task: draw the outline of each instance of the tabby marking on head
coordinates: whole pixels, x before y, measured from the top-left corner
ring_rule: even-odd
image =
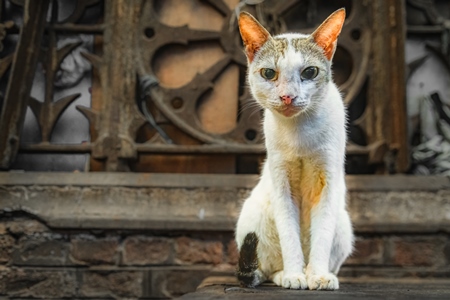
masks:
[[[345,9],[340,9],[332,14],[311,35],[288,33],[272,37],[249,13],[240,13],[239,26],[248,61],[248,80],[252,94],[257,102],[264,108],[264,129],[267,157],[260,180],[244,204],[238,220],[236,231],[236,241],[241,254],[238,273],[243,285],[254,286],[268,279],[285,288],[300,289],[337,289],[339,285],[336,275],[342,263],[352,250],[354,237],[345,201],[346,195],[344,167],[346,136],[346,116],[342,98],[332,79],[331,62],[337,46],[337,40],[345,19]]]

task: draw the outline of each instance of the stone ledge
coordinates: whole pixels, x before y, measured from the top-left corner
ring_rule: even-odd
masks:
[[[100,172],[84,173],[78,172],[74,173],[58,172],[0,172],[0,186],[9,186],[13,185],[26,186],[80,186],[99,187],[103,186],[110,187],[116,186],[127,187],[193,188],[204,187],[226,187],[251,188],[255,186],[259,177],[258,175],[237,175],[225,174],[221,175],[193,174],[171,174],[139,173],[118,173]],[[450,189],[450,178],[441,176],[418,176],[396,175],[387,176],[381,175],[346,175],[347,187],[349,191],[420,191],[418,190],[428,191]]]
[[[103,172],[82,173],[80,172],[73,173],[59,172],[0,172],[0,186],[4,185],[9,186],[13,185],[28,186],[36,185],[41,186],[67,186],[112,187],[116,186],[125,187],[134,187],[187,188],[212,187],[235,187],[252,188],[257,182],[259,176],[253,175],[228,175],[184,174],[174,174],[136,173],[125,173],[119,172],[115,173]]]
[[[421,279],[352,279],[340,278],[340,289],[335,291],[319,291],[283,289],[272,284],[264,284],[253,289],[244,288],[240,288],[234,277],[210,277],[205,279],[196,292],[184,295],[180,299],[186,300],[233,299],[324,299],[409,299],[448,299],[450,296],[450,280],[446,279],[437,280]]]
[[[23,212],[33,215],[53,228],[124,229],[227,231],[233,231],[242,201],[246,197],[257,180],[257,176],[247,175],[146,174],[111,173],[0,173],[0,213]],[[450,232],[450,180],[445,177],[378,176],[348,176],[347,181],[349,192],[348,206],[357,232]]]

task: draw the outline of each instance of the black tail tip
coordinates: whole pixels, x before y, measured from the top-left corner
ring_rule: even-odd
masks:
[[[237,276],[241,286],[248,287],[255,287],[259,282],[259,277],[256,271],[257,271],[259,267],[259,263],[257,253],[257,248],[259,240],[255,232],[252,232],[247,234],[245,238],[241,247],[239,255],[239,260],[237,272]]]

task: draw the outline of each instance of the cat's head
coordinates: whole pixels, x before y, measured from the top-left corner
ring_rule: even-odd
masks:
[[[331,61],[336,50],[337,40],[342,28],[345,18],[345,9],[339,9],[331,15],[310,35],[291,33],[272,37],[266,29],[252,16],[248,13],[242,12],[239,17],[239,28],[243,40],[248,61],[248,79],[253,96],[262,106],[288,118],[296,116],[315,107],[315,104],[319,102],[327,91],[328,84],[331,79]]]

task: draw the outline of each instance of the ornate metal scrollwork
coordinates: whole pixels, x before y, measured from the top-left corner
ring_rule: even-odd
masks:
[[[153,78],[157,78],[151,67],[151,63],[158,49],[169,44],[187,44],[194,41],[218,41],[226,56],[203,73],[196,75],[190,82],[179,88],[173,89],[154,84],[150,89],[151,98],[162,113],[175,125],[193,137],[206,144],[227,144],[228,150],[235,149],[237,152],[248,144],[252,145],[261,143],[262,139],[259,128],[260,116],[247,109],[242,112],[234,130],[220,135],[207,133],[202,127],[196,115],[196,107],[201,96],[214,87],[214,80],[224,71],[226,67],[233,63],[242,67],[246,67],[246,59],[239,43],[237,27],[230,28],[230,18],[236,18],[233,12],[223,1],[217,0],[206,1],[221,13],[225,20],[220,32],[195,30],[191,29],[186,26],[177,28],[168,26],[159,21],[151,1],[145,2],[139,31],[143,32],[151,30],[155,34],[148,38],[143,35],[140,41],[140,56],[143,60],[141,72]],[[242,107],[252,100],[247,88],[243,95],[239,97],[240,106]]]
[[[76,0],[72,14],[63,18],[57,15],[57,1],[53,0],[51,19],[44,27],[47,40],[47,51],[41,53],[46,79],[46,94],[43,102],[31,98],[29,104],[41,127],[42,144],[21,145],[20,152],[91,153],[95,159],[105,161],[104,168],[111,171],[129,170],[128,164],[141,153],[168,154],[264,154],[263,139],[260,129],[261,114],[257,111],[247,110],[240,111],[234,127],[227,132],[213,133],[205,129],[199,118],[197,109],[203,96],[215,87],[215,83],[230,66],[238,66],[240,77],[244,76],[246,64],[236,23],[236,12],[222,0],[207,0],[203,2],[222,16],[223,24],[219,30],[197,30],[186,26],[174,27],[161,22],[155,7],[155,1],[93,0]],[[349,156],[365,155],[369,164],[383,165],[387,153],[399,145],[387,129],[380,127],[380,122],[393,123],[394,116],[380,114],[383,106],[390,105],[389,101],[375,99],[378,90],[392,97],[402,88],[397,85],[389,91],[383,85],[384,76],[391,76],[380,67],[384,60],[394,61],[399,52],[391,51],[391,45],[382,44],[389,39],[393,40],[395,32],[400,32],[399,5],[390,0],[385,3],[373,3],[369,1],[341,0],[336,5],[346,5],[350,12],[340,38],[334,65],[336,77],[349,107],[351,132],[358,127],[365,141],[352,140],[347,149]],[[101,83],[101,110],[85,107],[77,107],[89,120],[96,140],[78,145],[58,145],[49,143],[52,130],[61,113],[76,99],[77,94],[53,102],[53,82],[61,61],[79,45],[73,42],[57,50],[56,43],[56,34],[87,33],[103,36],[103,53],[99,56],[86,52],[86,57],[98,72]],[[159,84],[152,64],[161,50],[176,45],[189,45],[193,42],[213,42],[220,47],[223,54],[222,58],[181,86],[171,87]],[[267,1],[246,1],[248,7],[239,2],[238,8],[252,11],[274,33],[289,30],[311,31],[328,11],[333,4],[307,0]],[[160,127],[161,122],[171,124],[195,141],[195,145],[178,144],[172,141],[171,136]],[[79,20],[90,6],[102,5],[104,9],[104,20],[100,23],[80,24]],[[158,134],[143,142],[137,142],[136,135],[145,123],[157,129]],[[237,99],[240,109],[253,101],[247,88],[241,88]],[[294,12],[302,17],[299,24],[293,24],[289,14]],[[0,62],[0,75],[4,70],[9,58],[4,56]],[[15,4],[24,4],[23,0],[14,0]],[[387,16],[385,11],[390,10],[396,13]],[[400,73],[396,73],[395,82],[399,82]],[[240,83],[244,82],[243,78],[236,78]],[[143,105],[144,99],[150,107]],[[393,101],[400,103],[401,99]]]

